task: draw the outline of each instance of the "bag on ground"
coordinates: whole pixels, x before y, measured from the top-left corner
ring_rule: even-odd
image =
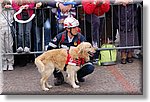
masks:
[[[98,65],[111,65],[116,64],[117,52],[117,50],[116,49],[112,49],[110,50],[102,50],[100,51]],[[112,44],[104,44],[100,47],[103,48],[114,48],[116,47]]]

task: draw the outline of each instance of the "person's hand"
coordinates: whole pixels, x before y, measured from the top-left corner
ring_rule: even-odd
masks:
[[[3,7],[8,8],[6,9],[13,7],[10,5],[6,5]]]
[[[132,0],[116,0],[115,3],[122,4],[124,6],[126,6],[128,3],[134,1]]]
[[[106,0],[94,0],[93,4],[97,5],[95,6],[100,6],[106,2]]]
[[[21,8],[19,9],[25,9],[25,6],[23,5],[19,7]]]
[[[5,0],[0,0],[0,4],[1,3]]]
[[[38,2],[40,3],[36,3],[36,8],[38,8],[42,6],[42,2]]]
[[[64,19],[60,19],[59,22],[61,24],[65,23],[64,22]]]
[[[27,9],[29,8],[29,5],[24,5],[24,8]]]
[[[62,13],[64,13],[69,12],[72,7],[72,5],[68,5],[66,6],[61,3],[60,2],[59,7]]]
[[[96,5],[97,4],[97,0],[94,0],[93,3],[94,4]]]
[[[67,12],[65,10],[65,6],[61,3],[59,3],[59,7],[62,13],[63,13]]]
[[[72,7],[72,5],[67,5],[67,7],[66,5],[64,9],[65,13],[70,11],[70,10]]]

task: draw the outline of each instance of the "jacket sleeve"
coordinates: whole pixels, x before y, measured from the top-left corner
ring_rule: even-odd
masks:
[[[79,34],[80,38],[80,42],[85,42],[86,40],[86,39],[80,32]]]
[[[101,5],[101,10],[104,12],[108,12],[110,8],[110,2],[108,0],[107,2]]]
[[[82,0],[82,2],[81,2],[83,6],[83,10],[84,10],[86,14],[92,14],[94,11],[96,7],[96,5],[91,3],[87,0]]]
[[[33,9],[35,6],[35,1],[34,0],[30,0],[30,1],[31,2],[26,4],[29,5],[29,9]]]
[[[35,7],[35,3],[29,3],[28,6],[29,4],[29,9],[33,9]]]
[[[91,3],[87,0],[82,0],[83,10],[84,10],[86,14],[93,14],[93,13],[98,16],[105,14],[104,13],[109,11],[110,7],[110,1],[108,0],[106,0],[106,3],[99,5],[101,6],[96,6],[99,4],[95,4]]]
[[[59,45],[62,34],[61,33],[57,35],[55,36],[57,37],[55,37],[49,42],[47,50],[56,49],[54,48],[59,48]]]
[[[109,1],[103,4],[98,7],[95,8],[94,13],[95,15],[100,16],[109,11],[110,7],[110,2]]]
[[[18,11],[20,7],[15,1],[16,0],[12,0],[12,8],[17,11]]]

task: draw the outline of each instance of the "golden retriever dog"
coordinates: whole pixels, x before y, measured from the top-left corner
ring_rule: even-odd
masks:
[[[79,59],[79,58],[83,58],[86,60],[84,61],[89,61],[90,59],[89,55],[90,57],[94,52],[95,54],[95,50],[90,43],[86,42],[82,42],[76,47],[70,47],[69,51],[66,49],[60,48],[62,49],[55,49],[44,52],[43,54],[39,56],[35,59],[35,63],[38,69],[38,70],[41,74],[41,78],[40,83],[43,90],[45,91],[49,90],[52,86],[48,84],[48,79],[53,72],[55,68],[59,69],[59,70],[63,71],[66,64],[67,56],[68,58],[68,53],[69,53],[72,60]],[[80,68],[79,66],[72,64],[67,63],[69,64],[66,67],[66,73],[68,74],[67,76],[67,80],[71,85],[74,88],[79,88],[79,85],[75,85],[77,84],[74,82],[78,82],[77,78],[77,74],[76,73]]]

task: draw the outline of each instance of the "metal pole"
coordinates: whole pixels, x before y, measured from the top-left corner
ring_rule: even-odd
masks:
[[[116,50],[129,49],[138,49],[143,47],[141,46],[127,46],[125,47],[121,47],[109,48],[99,48],[95,50]]]
[[[2,39],[0,39],[0,74],[2,71],[2,48],[1,43]]]
[[[42,9],[43,18],[42,23],[43,23],[42,32],[42,51],[44,51],[44,43],[45,41],[44,42],[45,38],[44,40],[45,35],[44,28],[44,16],[45,18],[44,13],[44,9]]]
[[[3,83],[3,76],[2,63],[2,55],[1,50],[2,52],[1,48],[2,50],[1,45],[1,38],[0,41],[0,95],[2,93]]]
[[[113,34],[114,36],[113,32],[114,34],[114,28],[113,23],[114,25],[113,16],[114,16],[113,13],[114,12],[113,9],[113,5],[111,5],[111,15],[112,15],[111,19],[112,23],[111,22],[112,26],[111,24],[112,28],[111,27],[112,33],[111,31],[112,35],[112,41],[115,42],[113,41],[114,37]]]

